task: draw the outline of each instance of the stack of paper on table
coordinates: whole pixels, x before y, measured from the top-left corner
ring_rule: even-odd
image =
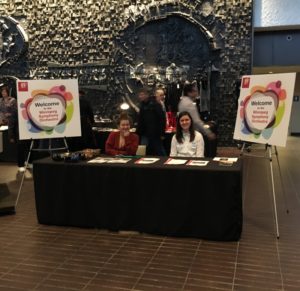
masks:
[[[216,157],[212,160],[217,161],[224,161],[233,162],[237,162],[238,160],[238,158],[234,158],[220,157]]]
[[[98,157],[92,160],[88,161],[88,163],[126,163],[132,159],[126,158],[128,159],[124,158],[108,158],[102,157]]]
[[[208,166],[206,165],[210,162],[209,161],[197,160],[191,160],[186,164],[189,166]]]
[[[184,165],[187,161],[188,160],[182,159],[177,159],[169,158],[165,163],[165,164],[170,165]]]
[[[138,160],[134,163],[139,164],[152,164],[160,160],[158,159],[160,158],[142,158]]]

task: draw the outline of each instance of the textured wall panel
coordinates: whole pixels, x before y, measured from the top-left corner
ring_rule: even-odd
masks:
[[[0,15],[11,15],[20,21],[29,35],[29,49],[27,55],[20,59],[18,63],[2,66],[0,75],[14,75],[21,78],[59,78],[78,77],[81,87],[85,88],[97,112],[104,117],[112,117],[116,112],[118,105],[124,98],[124,71],[126,66],[136,61],[125,58],[131,54],[124,53],[120,55],[122,44],[128,45],[130,41],[134,42],[135,29],[157,19],[164,18],[168,15],[184,15],[184,19],[207,30],[212,37],[214,48],[209,51],[209,59],[215,63],[211,73],[211,110],[220,127],[220,142],[229,145],[232,141],[232,135],[236,111],[236,83],[240,76],[251,71],[252,38],[252,0],[213,0],[209,1],[193,0],[164,1],[146,0],[141,1],[117,0],[97,1],[93,0],[73,1],[57,0],[47,1],[22,0],[8,1],[0,0]],[[207,61],[204,66],[198,66],[199,78],[208,72]]]

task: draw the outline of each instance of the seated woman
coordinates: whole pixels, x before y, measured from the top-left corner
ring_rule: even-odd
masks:
[[[187,112],[181,112],[177,119],[177,123],[176,134],[173,136],[171,144],[171,150],[170,157],[204,157],[204,141],[202,135],[198,132],[194,130],[193,121],[190,114]]]
[[[139,142],[139,138],[138,137],[135,133],[131,133],[130,130],[130,125],[131,121],[129,116],[126,114],[121,114],[119,119],[118,122],[119,131],[117,132],[111,132],[106,142],[105,149],[106,154],[115,156],[116,155],[135,155],[138,147]]]

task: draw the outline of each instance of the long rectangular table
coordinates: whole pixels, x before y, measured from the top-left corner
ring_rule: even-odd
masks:
[[[133,159],[126,164],[93,164],[85,162],[72,163],[60,162],[54,162],[49,157],[35,162],[33,172],[38,222],[43,224],[101,228],[115,231],[122,230],[132,230],[147,233],[171,236],[196,237],[213,240],[234,241],[240,238],[242,227],[242,161],[238,161],[232,166],[220,166],[218,162],[210,161],[206,167],[200,167],[181,165],[165,165],[166,158],[162,158],[154,164],[146,165],[135,164]]]

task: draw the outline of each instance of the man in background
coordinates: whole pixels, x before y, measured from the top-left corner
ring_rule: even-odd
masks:
[[[89,102],[85,97],[85,92],[81,90],[79,90],[79,102],[80,108],[81,130],[81,137],[76,137],[69,139],[68,138],[69,146],[71,151],[75,151],[90,148],[96,148],[96,144],[95,137],[93,132],[92,127],[94,123],[94,116],[92,108]]]
[[[155,94],[155,98],[158,103],[161,104],[162,107],[164,112],[166,112],[165,99],[165,92],[163,88],[158,88],[157,90],[156,88]]]
[[[183,95],[178,105],[178,111],[181,112],[185,111],[189,112],[192,117],[194,124],[195,129],[200,132],[203,136],[203,137],[208,139],[209,140],[214,140],[216,139],[216,135],[208,128],[210,127],[206,127],[204,123],[201,119],[195,102],[196,98],[199,94],[199,92],[195,84],[189,83],[184,86],[183,91]]]
[[[157,102],[156,98],[152,96],[148,88],[142,88],[138,93],[138,97],[140,101],[140,110],[138,120],[137,133],[140,135],[141,145],[146,145],[146,155],[165,156],[166,154],[163,144],[163,141],[165,133],[166,121],[166,116],[165,112],[162,107],[161,103]]]

